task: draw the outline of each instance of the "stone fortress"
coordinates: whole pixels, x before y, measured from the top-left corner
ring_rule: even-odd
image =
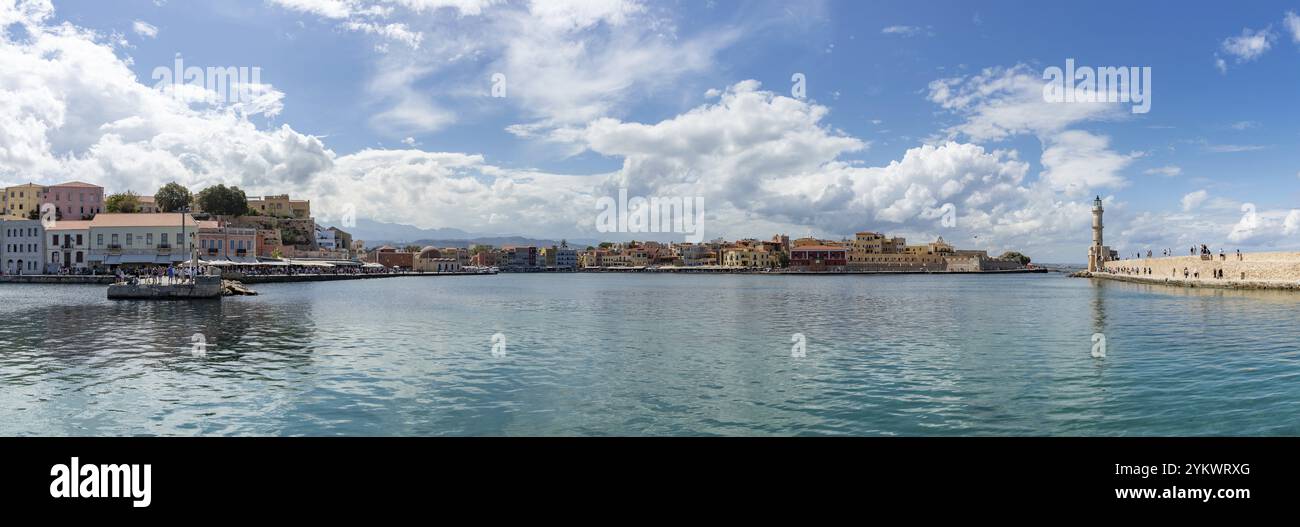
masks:
[[[1079,275],[1089,277],[1190,287],[1214,287],[1236,289],[1277,289],[1300,290],[1300,252],[1241,253],[1224,251],[1221,256],[1217,250],[1206,254],[1164,257],[1160,256],[1120,259],[1116,251],[1103,244],[1103,206],[1099,195],[1093,205],[1092,243],[1088,250],[1087,272]]]

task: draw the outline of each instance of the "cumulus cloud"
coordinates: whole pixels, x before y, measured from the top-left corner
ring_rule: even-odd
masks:
[[[1187,212],[1195,209],[1205,202],[1208,197],[1208,192],[1203,189],[1184,195],[1181,201],[1183,211]]]
[[[189,185],[228,183],[258,189],[269,189],[303,182],[332,164],[332,155],[318,139],[297,133],[288,126],[261,130],[249,120],[263,110],[274,112],[281,94],[264,85],[254,87],[254,101],[232,105],[213,103],[207,97],[187,98],[171,90],[157,90],[140,83],[125,61],[95,33],[69,25],[43,26],[50,13],[41,9],[43,2],[25,2],[0,10],[0,19],[28,25],[27,36],[19,42],[0,34],[0,63],[5,65],[6,75],[0,77],[0,120],[10,124],[0,128],[0,179],[8,184],[30,181],[47,183],[75,179],[98,183],[112,189],[148,192],[173,179]],[[202,92],[198,86],[181,85]]]
[[[1283,235],[1292,235],[1300,232],[1300,209],[1292,209],[1287,214],[1283,222]]]
[[[935,80],[929,84],[929,100],[964,120],[946,129],[948,137],[966,137],[977,142],[1001,141],[1018,135],[1034,135],[1045,144],[1041,160],[1044,170],[1040,178],[1047,188],[1074,197],[1083,197],[1099,188],[1118,188],[1126,184],[1122,173],[1140,153],[1121,154],[1110,149],[1108,137],[1070,128],[1083,122],[1125,119],[1121,105],[1105,103],[1055,103],[1046,101],[1043,96],[1044,80],[1021,64],[1011,68],[988,68],[975,75]]]
[[[653,94],[688,75],[709,71],[716,53],[736,40],[738,32],[727,27],[696,37],[680,37],[676,31],[676,20],[665,10],[651,10],[638,0],[536,0],[524,2],[481,0],[273,0],[283,8],[319,16],[345,30],[369,34],[381,40],[374,48],[383,54],[368,88],[375,106],[381,106],[371,126],[394,137],[440,130],[460,120],[459,112],[485,111],[490,79],[502,74],[509,96],[491,101],[494,108],[506,104],[527,120],[507,127],[515,136],[563,141],[562,129],[607,116],[618,116],[633,98]],[[459,15],[453,19],[437,14],[449,10]],[[400,10],[403,22],[393,22]]]

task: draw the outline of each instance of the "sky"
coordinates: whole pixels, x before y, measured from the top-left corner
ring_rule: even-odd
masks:
[[[600,232],[597,203],[625,188],[631,197],[702,198],[704,238],[845,237],[867,229],[926,243],[940,236],[961,248],[1020,251],[1041,262],[1083,262],[1090,239],[1092,199],[1100,195],[1106,207],[1106,242],[1124,254],[1203,244],[1230,250],[1300,250],[1300,15],[1300,2],[1201,3],[1095,2],[1087,9],[1041,2],[900,1],[788,2],[593,0],[237,0],[210,2],[171,0],[0,0],[0,185],[78,180],[146,194],[173,180],[196,190],[217,183],[237,185],[251,195],[287,193],[310,200],[320,223],[359,219],[480,233],[553,238],[683,240],[681,233]],[[1149,103],[1056,101],[1044,96],[1048,68],[1065,68],[1069,59],[1078,67],[1150,68]],[[212,83],[227,67],[246,72],[235,88]]]

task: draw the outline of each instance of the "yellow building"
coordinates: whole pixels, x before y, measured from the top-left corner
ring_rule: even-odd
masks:
[[[9,219],[29,219],[30,211],[35,210],[39,211],[41,202],[44,195],[44,187],[29,183],[5,188],[3,201],[4,207],[4,218]]]
[[[303,219],[311,217],[309,200],[291,200],[287,194],[264,196],[260,198],[248,198],[248,211],[253,215]]]
[[[780,266],[779,255],[760,247],[752,246],[742,246],[724,250],[723,266],[728,267],[753,268],[775,268]]]
[[[163,211],[157,206],[154,196],[150,195],[151,196],[138,196],[137,200],[139,204],[137,211],[140,213],[159,213]]]

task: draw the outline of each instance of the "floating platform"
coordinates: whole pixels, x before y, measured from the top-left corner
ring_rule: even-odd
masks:
[[[217,276],[199,276],[194,282],[181,284],[125,283],[116,283],[109,286],[107,296],[111,300],[178,300],[219,298],[224,295],[221,278]]]

